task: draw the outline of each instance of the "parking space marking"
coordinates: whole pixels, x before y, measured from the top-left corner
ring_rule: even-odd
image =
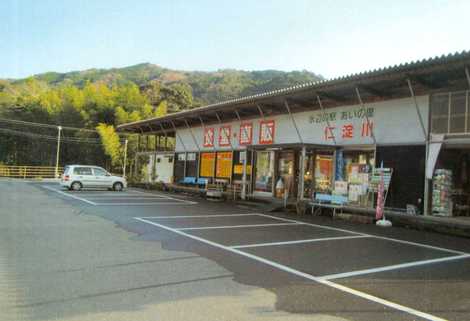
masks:
[[[83,198],[78,197],[74,195],[70,195],[62,191],[52,188],[51,187],[42,185],[43,188],[56,192],[65,196],[73,198],[87,203],[91,205],[92,205],[96,206],[97,204],[96,203]]]
[[[371,235],[376,238],[404,244],[413,245],[425,248],[441,251],[462,255],[470,255],[470,253],[462,252],[463,251],[454,250],[446,248],[429,245],[426,244],[409,241],[402,240],[393,238]]]
[[[324,280],[330,280],[355,276],[375,273],[406,268],[424,265],[430,264],[450,261],[463,259],[470,258],[470,255],[466,254],[467,255],[461,255],[439,258],[412,262],[400,264],[392,265],[383,267],[368,269],[355,271],[321,276],[317,278]]]
[[[266,214],[263,214],[259,213],[258,215],[271,218],[276,219],[281,221],[290,222],[316,227],[329,230],[337,231],[346,233],[351,234],[366,236],[370,236],[370,235],[363,233],[348,230],[339,228],[335,228],[333,227],[320,225],[296,220],[283,218],[270,215]]]
[[[405,306],[353,289],[333,282],[328,280],[325,280],[289,267],[243,251],[227,246],[193,235],[189,234],[177,229],[173,228],[138,217],[133,218],[137,220],[175,233],[212,246],[256,261],[270,266],[282,271],[313,281],[362,298],[404,312],[432,321],[446,321],[446,320],[430,314]]]
[[[182,231],[193,230],[200,230],[217,229],[221,229],[240,228],[244,228],[261,227],[274,226],[295,225],[301,225],[297,223],[272,223],[270,224],[255,224],[237,225],[217,226],[211,226],[197,227],[177,228],[176,230]]]
[[[157,193],[152,193],[144,192],[136,190],[130,190],[133,192],[141,194],[149,195],[153,195],[162,196],[166,198],[179,201],[190,202],[194,204],[197,204],[197,202],[193,202],[181,199],[182,198],[177,198],[169,196],[165,194]]]
[[[211,214],[205,215],[198,215],[168,216],[158,216],[142,217],[140,218],[149,219],[153,219],[151,218],[158,219],[169,219],[176,218],[174,219],[187,218],[202,218],[223,217],[228,217],[235,216],[233,217],[246,216],[260,216],[259,214],[255,213],[244,213],[242,214],[217,214],[209,215]]]
[[[153,194],[131,190],[131,192],[135,192],[135,194],[108,193],[98,194],[89,193],[79,194],[83,197],[80,197],[69,192],[62,191],[46,185],[42,185],[43,188],[56,192],[60,194],[86,203],[95,206],[138,206],[161,205],[193,205],[198,203],[196,202],[171,197],[161,194]],[[124,200],[127,202],[116,202],[110,203],[110,200]],[[132,196],[135,195],[140,195],[144,194],[149,196]],[[138,202],[128,202],[131,200],[138,200]],[[149,200],[149,202],[143,202],[143,200]],[[98,202],[102,200],[106,202]]]
[[[290,222],[295,222],[306,225],[330,230],[334,230],[348,233],[361,235],[394,242],[400,243],[417,246],[430,249],[451,253],[461,255],[470,255],[470,253],[450,249],[421,243],[403,240],[387,237],[370,234],[365,233],[361,233],[333,227],[309,223],[291,219],[280,218],[273,216],[265,214],[260,214],[258,215],[272,218],[276,218],[283,221]]]
[[[145,199],[168,199],[168,198],[161,196],[137,196],[134,194],[133,196],[132,194],[128,195],[118,194],[117,193],[113,195],[105,195],[95,194],[87,195],[86,198],[102,198],[107,199],[107,198],[111,199],[115,198],[124,199],[122,198]],[[139,195],[141,194],[136,194]]]
[[[346,239],[367,238],[371,236],[355,235],[354,236],[350,236],[330,237],[313,239],[309,239],[290,241],[276,242],[264,243],[252,244],[242,245],[230,246],[230,248],[240,249],[243,248],[266,247],[269,246],[276,246],[287,245],[296,244],[309,243],[325,241],[342,240]]]
[[[117,196],[87,196],[87,199],[104,199],[111,200],[120,199],[118,200],[125,199],[147,199],[151,200],[158,199],[168,199],[164,197],[144,197],[122,196],[123,197]]]
[[[153,202],[135,203],[131,203],[133,202],[127,203],[95,203],[96,206],[138,206],[157,205],[189,205],[198,204],[193,202],[192,203],[186,202],[181,202],[183,201],[179,202]]]

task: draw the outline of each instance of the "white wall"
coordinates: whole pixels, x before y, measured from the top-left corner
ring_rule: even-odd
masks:
[[[413,100],[410,97],[382,102],[366,104],[366,110],[373,110],[369,119],[373,126],[373,131],[378,144],[412,144],[421,143],[425,141]],[[373,144],[372,136],[362,135],[362,127],[366,120],[360,105],[351,105],[326,110],[330,119],[330,126],[335,127],[333,131],[338,145]],[[325,138],[325,130],[327,123],[322,118],[323,114],[319,109],[311,112],[305,112],[293,114],[304,143],[332,145],[334,141]],[[274,144],[296,143],[300,142],[289,114],[266,118],[266,120],[275,120],[275,131]],[[188,129],[181,129],[176,132],[183,141],[187,151],[197,151],[197,147]],[[429,96],[419,96],[417,100],[426,129],[428,128]],[[235,122],[226,123],[222,125],[231,125],[232,129],[231,141],[234,148],[241,148],[238,143],[240,121]],[[209,151],[214,148],[203,148],[203,130],[201,126],[191,128],[201,150]],[[253,145],[258,145],[259,129],[259,122],[263,119],[255,119],[248,121],[253,123]],[[353,125],[353,138],[342,137],[343,126]],[[219,125],[211,125],[215,130],[215,148],[219,150],[230,149],[230,147],[218,147]],[[176,142],[176,151],[185,151],[178,136]],[[344,113],[351,115],[346,117]]]

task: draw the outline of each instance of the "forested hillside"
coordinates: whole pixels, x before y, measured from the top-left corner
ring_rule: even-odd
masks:
[[[44,165],[53,163],[55,146],[50,136],[56,135],[56,128],[34,127],[2,121],[1,119],[11,119],[81,128],[100,129],[101,137],[91,132],[70,130],[64,132],[64,146],[68,150],[61,162],[97,162],[103,159],[103,150],[107,154],[113,165],[119,165],[119,153],[110,152],[108,148],[94,145],[109,143],[111,136],[117,137],[112,127],[122,123],[153,117],[238,97],[321,79],[319,75],[306,71],[283,72],[274,70],[259,71],[221,70],[214,72],[196,72],[171,70],[155,65],[146,63],[123,68],[105,69],[95,69],[63,73],[50,72],[23,79],[0,79],[0,163],[15,164]],[[109,128],[102,126],[98,128],[98,124],[107,124]]]

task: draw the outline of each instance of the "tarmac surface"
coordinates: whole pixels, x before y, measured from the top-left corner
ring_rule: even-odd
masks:
[[[73,192],[63,190],[56,184],[0,181],[0,320],[324,320],[470,320],[470,239],[461,238],[394,227],[388,229],[319,217],[261,213],[233,203],[215,203],[183,195],[129,189],[123,192],[88,190]]]

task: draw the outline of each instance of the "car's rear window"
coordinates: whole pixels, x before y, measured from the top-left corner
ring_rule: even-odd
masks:
[[[77,175],[92,175],[92,169],[88,167],[75,167],[74,170],[74,174]]]

